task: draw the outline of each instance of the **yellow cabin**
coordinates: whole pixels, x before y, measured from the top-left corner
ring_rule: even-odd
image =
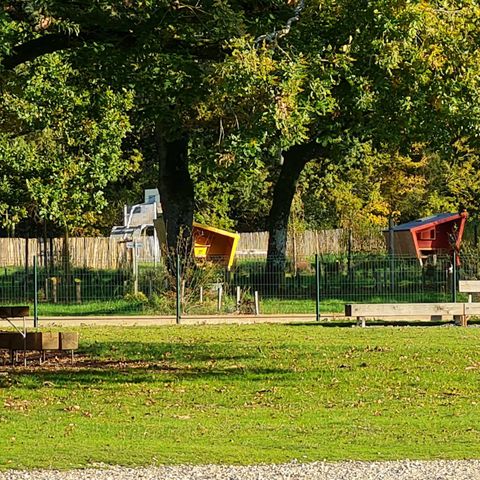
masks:
[[[193,227],[194,253],[195,258],[215,262],[223,265],[230,269],[233,263],[238,243],[240,238],[240,234],[230,232],[209,226],[204,225],[194,222]]]

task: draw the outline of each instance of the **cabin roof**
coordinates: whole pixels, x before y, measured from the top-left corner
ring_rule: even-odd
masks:
[[[447,222],[456,220],[462,217],[457,213],[441,213],[432,216],[426,217],[395,226],[393,227],[392,231],[407,231],[421,227],[444,223]]]

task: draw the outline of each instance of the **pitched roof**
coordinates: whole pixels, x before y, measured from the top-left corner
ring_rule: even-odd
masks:
[[[461,217],[459,213],[442,213],[427,217],[426,217],[395,226],[393,227],[393,231],[407,231],[419,227],[426,226],[430,224],[434,224],[443,223],[449,221],[455,220]]]

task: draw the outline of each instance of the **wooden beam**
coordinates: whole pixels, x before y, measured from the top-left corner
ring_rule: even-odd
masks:
[[[349,304],[345,305],[345,316],[360,317],[375,317],[398,316],[443,316],[464,315],[465,307],[463,303],[407,303],[403,304],[399,303],[391,304]],[[477,309],[480,314],[480,303],[472,303],[472,309]]]
[[[480,280],[460,280],[459,283],[459,292],[464,293],[480,293]]]

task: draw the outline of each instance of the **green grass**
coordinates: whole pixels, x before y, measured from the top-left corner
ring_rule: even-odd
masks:
[[[269,298],[260,300],[260,313],[265,314],[308,314],[315,315],[315,300],[309,299],[276,299]],[[320,303],[321,311],[331,313],[344,312],[344,304],[342,300],[330,299]]]
[[[91,316],[124,315],[175,315],[175,309],[174,298],[159,305],[151,303],[147,304],[131,299],[120,299],[116,300],[108,300],[90,301],[79,304],[67,304],[39,303],[39,316]],[[260,298],[260,313],[273,315],[294,314],[308,314],[315,315],[315,299],[294,299]],[[184,305],[184,315],[214,315],[218,313],[216,298],[210,298],[202,304],[197,302]],[[321,314],[340,313],[344,312],[345,303],[356,303],[348,299],[330,298],[321,301],[320,308]],[[222,313],[232,314],[236,313],[235,299],[224,295]],[[433,295],[417,297],[416,302],[445,301],[445,298],[437,298]],[[386,303],[385,298],[372,296],[362,301],[370,303]],[[253,301],[249,306],[242,309],[242,313],[253,313]],[[466,295],[458,294],[457,301],[466,301]],[[393,298],[387,301],[391,303],[401,302],[401,299]],[[32,316],[34,305],[30,304]]]
[[[143,313],[143,305],[139,302],[131,300],[124,300],[120,299],[118,300],[85,302],[80,304],[65,304],[39,303],[39,316],[92,316],[115,315],[136,315]],[[30,314],[33,315],[33,305],[29,305],[31,309]]]
[[[99,463],[128,465],[192,463],[244,463],[354,459],[372,460],[480,458],[479,330],[443,327],[411,328],[382,327],[364,329],[325,326],[285,325],[170,327],[148,328],[81,328],[81,359],[75,366],[37,367],[27,372],[18,367],[0,378],[0,468],[81,467]]]

